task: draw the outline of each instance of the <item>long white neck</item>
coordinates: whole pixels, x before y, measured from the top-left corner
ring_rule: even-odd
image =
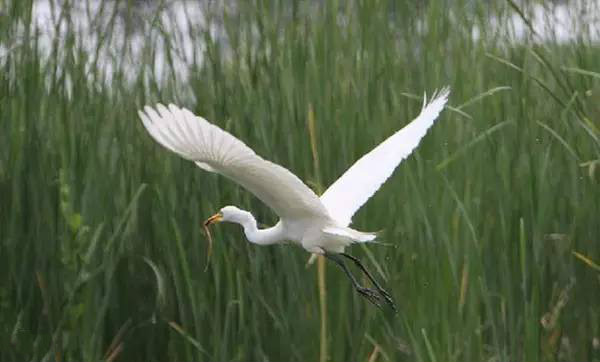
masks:
[[[258,229],[256,219],[248,212],[246,217],[239,221],[239,224],[243,227],[246,238],[251,242],[256,244],[263,245],[268,245],[278,243],[284,241],[283,229],[280,223],[279,223],[273,227],[264,229]]]

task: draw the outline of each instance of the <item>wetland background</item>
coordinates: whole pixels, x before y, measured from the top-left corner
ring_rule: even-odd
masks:
[[[333,361],[600,361],[600,92],[599,3],[592,1],[282,1],[216,2],[171,1],[60,1],[0,0],[0,360],[60,361],[64,360]],[[153,143],[141,125],[135,111],[147,104],[173,102],[186,107],[239,137],[259,154],[290,169],[320,193],[360,156],[419,114],[423,94],[447,85],[452,88],[449,106],[415,152],[353,220],[359,230],[383,230],[382,244],[350,250],[370,266],[393,294],[400,311],[396,316],[383,313],[355,294],[343,273],[332,265],[306,267],[308,253],[290,246],[259,247],[246,242],[240,229],[227,224],[214,229],[215,245],[211,267],[204,273],[205,241],[200,222],[224,205],[232,203],[252,211],[264,225],[276,222],[276,216],[256,199],[226,179],[204,172]]]

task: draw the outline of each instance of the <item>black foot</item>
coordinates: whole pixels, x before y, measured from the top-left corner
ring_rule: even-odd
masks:
[[[341,253],[341,255],[353,261],[357,267],[361,269],[369,279],[376,289],[380,294],[380,297],[384,297],[385,301],[391,308],[395,313],[397,310],[390,294],[381,287],[381,286],[367,269],[360,261],[360,260],[353,256],[345,253]]]
[[[387,303],[394,312],[397,312],[397,309],[393,300],[391,297],[385,290],[381,289],[379,291],[384,298]]]
[[[374,289],[362,287],[356,289],[357,292],[368,300],[374,305],[381,309],[383,308],[383,298],[381,293]]]
[[[375,287],[375,289],[367,288],[360,285],[352,273],[348,269],[344,263],[337,254],[333,254],[325,253],[324,255],[329,259],[333,261],[340,266],[347,275],[351,281],[353,286],[357,292],[368,300],[373,304],[383,310],[383,304],[387,303],[394,312],[398,312],[390,294],[381,287],[366,268],[362,264],[359,260],[352,256],[342,253],[341,255],[352,260],[366,275]]]
[[[394,302],[390,294],[382,288],[377,288],[377,290],[382,298],[386,300],[385,301],[395,313],[397,310]]]
[[[359,294],[367,299],[372,303],[383,310],[383,305],[384,301],[394,312],[397,312],[397,309],[393,300],[389,294],[386,291],[368,288],[360,287],[362,288],[356,289]]]

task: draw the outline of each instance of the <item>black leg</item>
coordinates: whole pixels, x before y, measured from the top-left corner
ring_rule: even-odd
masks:
[[[334,262],[342,268],[351,281],[353,286],[358,293],[367,299],[376,306],[380,308],[382,307],[381,302],[381,295],[376,290],[368,288],[362,287],[358,282],[354,276],[349,270],[343,261],[339,256],[335,254],[325,253],[325,257]]]
[[[345,253],[341,253],[339,254],[353,261],[366,275],[380,293],[384,297],[386,301],[395,312],[396,310],[395,305],[390,295],[375,279],[372,275],[360,261],[360,260],[353,256]]]

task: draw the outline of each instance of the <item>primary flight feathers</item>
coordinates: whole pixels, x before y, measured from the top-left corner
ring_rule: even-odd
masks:
[[[417,118],[361,158],[340,177],[320,198],[296,176],[288,170],[259,156],[241,141],[225,131],[187,110],[171,104],[168,108],[158,103],[155,109],[147,106],[139,114],[145,127],[153,138],[165,147],[185,158],[192,161],[205,170],[221,174],[243,186],[276,212],[283,219],[310,217],[330,218],[341,226],[348,226],[354,214],[380,187],[391,175],[400,162],[414,150],[440,113],[447,101],[449,90],[446,88],[434,95],[429,103],[425,100],[421,112]]]
[[[322,202],[335,220],[343,226],[348,226],[351,222],[352,217],[360,208],[381,186],[391,175],[395,169],[417,146],[428,130],[433,124],[446,103],[449,92],[449,88],[443,88],[428,104],[425,97],[421,112],[416,119],[395,133],[357,161],[338,179],[329,187],[321,197]]]
[[[168,108],[158,103],[155,109],[147,106],[139,113],[144,125],[153,138],[162,145],[183,157],[196,162],[198,166],[208,171],[219,173],[238,183],[252,193],[272,209],[282,218],[298,218],[314,216],[327,217],[327,212],[317,195],[296,176],[286,169],[262,158],[242,142],[227,132],[188,111],[171,104]]]

